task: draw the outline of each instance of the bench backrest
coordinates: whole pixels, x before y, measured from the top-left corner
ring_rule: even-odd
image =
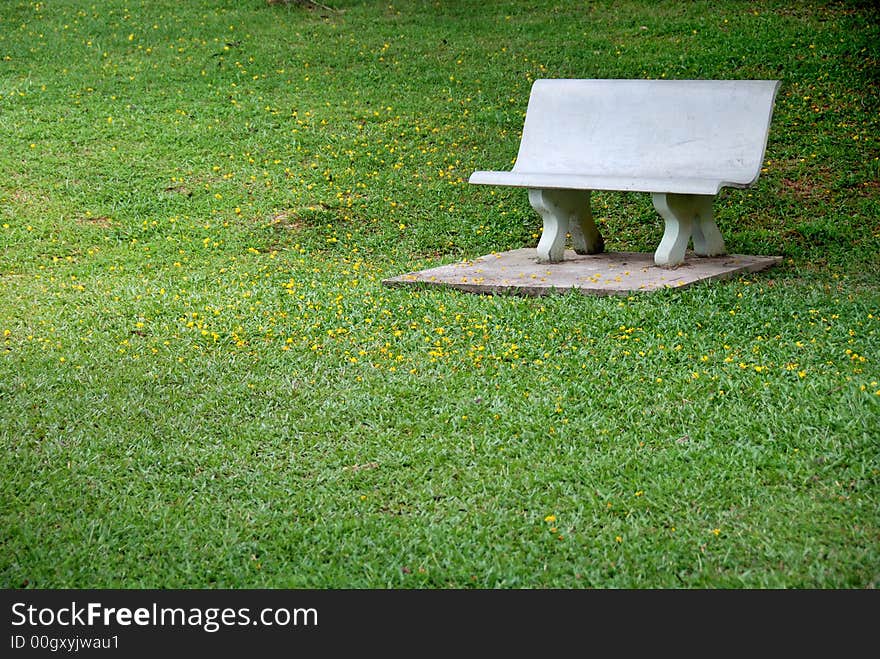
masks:
[[[655,180],[696,178],[715,180],[721,186],[748,187],[760,176],[775,97],[780,83],[772,80],[638,80],[597,79],[540,79],[533,82],[517,159],[511,172]]]

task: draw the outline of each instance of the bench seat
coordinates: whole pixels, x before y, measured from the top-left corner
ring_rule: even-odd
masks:
[[[617,191],[654,193],[652,192],[709,195],[716,195],[723,186],[746,187],[715,179],[687,178],[681,177],[675,178],[647,177],[635,178],[619,176],[572,174],[553,174],[519,171],[514,172],[494,171],[477,171],[470,176],[469,183],[515,187],[547,189],[565,189]]]
[[[711,202],[723,187],[746,188],[754,185],[761,172],[775,97],[780,83],[773,80],[662,80],[538,79],[532,85],[516,161],[510,171],[479,170],[472,173],[468,183],[528,188],[530,203],[544,220],[544,229],[537,248],[539,262],[561,262],[568,234],[577,253],[596,253],[604,250],[604,241],[593,221],[589,194],[594,190],[652,193],[654,207],[666,222],[663,238],[655,253],[655,265],[674,266],[683,262],[686,248],[692,240],[697,255],[713,256],[725,253],[724,241],[714,221]]]

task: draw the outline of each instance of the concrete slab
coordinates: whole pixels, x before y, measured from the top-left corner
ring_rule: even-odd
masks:
[[[700,257],[687,252],[684,263],[674,267],[659,267],[654,264],[653,253],[629,252],[612,252],[593,255],[580,255],[568,249],[561,263],[538,264],[536,248],[522,248],[405,274],[383,280],[383,284],[390,287],[436,285],[478,294],[497,293],[538,296],[575,290],[588,295],[627,295],[671,288],[681,288],[700,282],[725,278],[766,269],[781,262],[780,256],[755,256],[735,254],[715,257]]]

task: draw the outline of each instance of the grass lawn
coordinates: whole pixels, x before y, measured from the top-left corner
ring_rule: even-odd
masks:
[[[254,0],[3,0],[0,8],[0,565],[3,588],[875,588],[880,578],[880,230],[878,65],[880,12],[861,2],[744,2],[327,0],[333,11]],[[561,78],[752,78],[781,80],[762,175],[754,189],[722,191],[713,207],[731,253],[782,255],[781,265],[750,277],[629,297],[562,295],[538,299],[384,287],[383,277],[537,243],[540,222],[523,191],[466,184],[475,169],[510,169],[533,80]],[[648,194],[594,193],[594,213],[611,251],[653,251],[663,230]]]

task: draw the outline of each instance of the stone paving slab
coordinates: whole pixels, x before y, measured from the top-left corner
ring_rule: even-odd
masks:
[[[671,288],[681,288],[700,282],[732,277],[765,269],[782,262],[780,256],[755,256],[734,254],[716,257],[701,257],[688,253],[683,264],[673,267],[659,267],[654,264],[653,253],[629,252],[612,252],[593,255],[579,255],[568,249],[562,262],[550,264],[537,264],[536,248],[522,248],[405,274],[383,280],[386,286],[414,286],[437,285],[474,293],[502,293],[532,296],[538,296],[575,290],[588,295],[625,295]]]

